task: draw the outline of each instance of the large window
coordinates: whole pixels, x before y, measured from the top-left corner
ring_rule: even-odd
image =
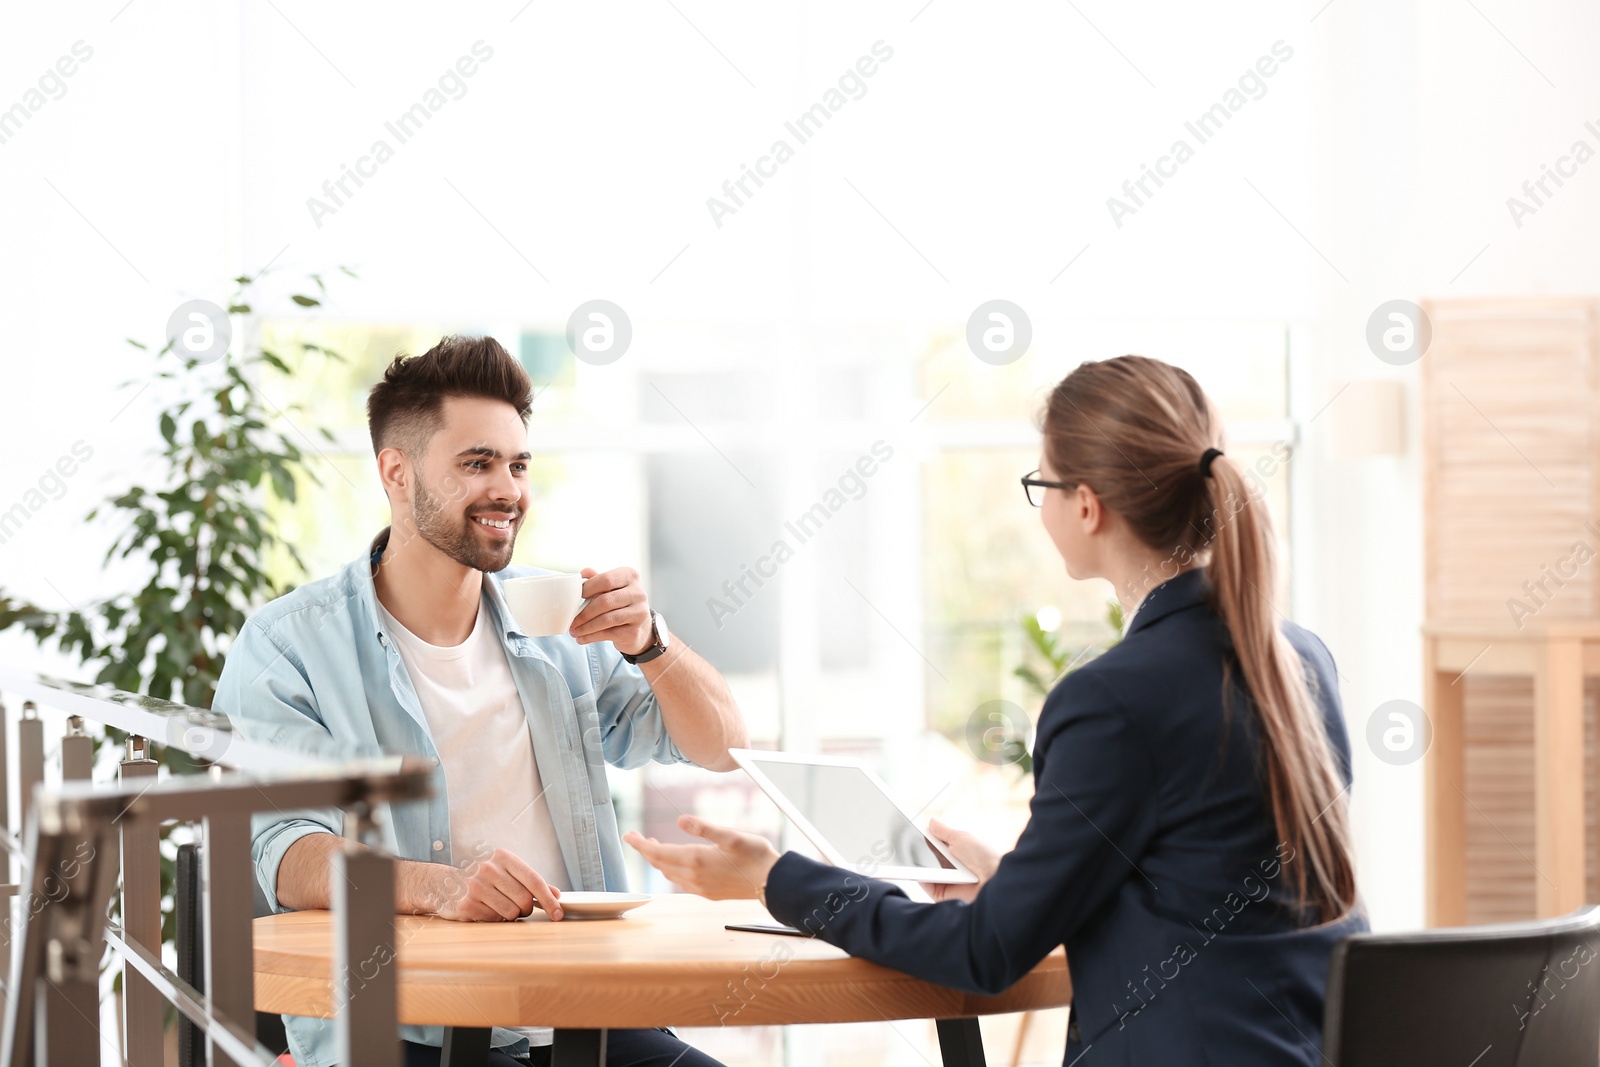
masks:
[[[920,475],[922,574],[930,665],[926,674],[927,725],[955,738],[976,710],[1000,699],[1037,714],[1039,697],[1016,673],[1018,666],[1043,667],[1023,625],[1032,616],[1073,659],[1118,635],[1107,619],[1112,590],[1103,582],[1072,582],[1016,480],[1039,465],[1038,418],[1050,389],[1078,363],[1132,352],[1163,359],[1191,371],[1217,404],[1229,429],[1229,454],[1250,467],[1295,442],[1287,411],[1287,338],[1282,323],[1222,322],[1087,322],[1058,324],[1057,343],[1006,367],[994,367],[974,360],[961,335],[934,339],[920,365],[919,391],[930,404],[924,416],[929,444]],[[1288,485],[1286,464],[1274,460],[1260,479],[1276,523],[1281,559],[1288,565]]]

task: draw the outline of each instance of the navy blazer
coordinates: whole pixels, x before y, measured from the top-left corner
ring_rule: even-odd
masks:
[[[1040,714],[1034,757],[1035,790],[1028,826],[973,902],[914,903],[898,887],[786,852],[770,872],[765,897],[773,916],[861,957],[945,986],[990,995],[1009,987],[1059,945],[1065,945],[1074,995],[1064,1062],[1078,1067],[1319,1064],[1326,969],[1334,943],[1369,926],[1361,908],[1339,922],[1312,927],[1293,907],[1290,874],[1302,858],[1276,836],[1258,770],[1256,717],[1232,669],[1232,699],[1224,705],[1224,669],[1232,641],[1212,606],[1204,570],[1190,570],[1151,590],[1119,644],[1059,682]],[[1317,637],[1290,622],[1284,632],[1303,660],[1347,785],[1351,757],[1331,655]]]

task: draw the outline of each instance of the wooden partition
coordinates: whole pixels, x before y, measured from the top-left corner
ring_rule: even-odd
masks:
[[[1421,366],[1425,492],[1426,583],[1425,686],[1433,737],[1427,757],[1428,915],[1431,926],[1500,921],[1561,914],[1595,899],[1594,700],[1600,685],[1600,299],[1554,298],[1427,302],[1434,338]]]
[[[1594,689],[1584,678],[1600,679],[1600,624],[1557,624],[1545,630],[1502,631],[1436,626],[1427,628],[1427,703],[1434,736],[1427,756],[1429,923],[1438,927],[1564,915],[1594,897],[1593,755],[1585,740],[1593,737]]]

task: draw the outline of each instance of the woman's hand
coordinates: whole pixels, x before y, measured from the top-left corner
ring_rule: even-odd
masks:
[[[984,884],[993,876],[1000,859],[999,853],[969,832],[956,829],[936,819],[931,819],[928,828],[930,834],[945,846],[952,855],[978,877],[979,881],[975,884],[920,883],[934,901],[963,900],[970,903]]]
[[[641,853],[647,861],[673,883],[686,891],[714,900],[757,897],[779,855],[766,838],[713,824],[689,815],[683,815],[676,821],[679,828],[710,843],[706,845],[662,843],[631,830],[623,839]]]

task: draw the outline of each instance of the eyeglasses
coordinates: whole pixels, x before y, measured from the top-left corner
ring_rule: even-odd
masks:
[[[1036,492],[1036,489],[1054,488],[1066,490],[1078,488],[1076,484],[1045,480],[1037,477],[1041,472],[1037,469],[1020,479],[1029,503],[1036,508],[1042,506],[1043,500],[1043,492]]]

